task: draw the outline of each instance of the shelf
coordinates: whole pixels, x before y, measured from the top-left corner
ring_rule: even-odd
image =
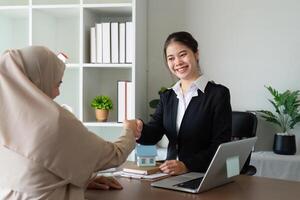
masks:
[[[1,6],[0,4],[0,10],[2,15],[2,10],[9,10],[7,11],[12,10],[17,10],[26,9],[28,14],[29,6],[21,6],[23,5],[19,6],[21,5],[15,6]]]
[[[97,63],[99,64],[84,63],[83,66],[83,68],[105,68],[122,69],[130,69],[132,68],[132,64],[105,64]],[[66,67],[69,68],[80,68],[81,65],[76,63],[66,63]]]
[[[123,69],[130,69],[132,66],[132,64],[102,64],[100,63],[96,64],[84,63],[83,66],[85,68],[108,68]]]
[[[46,46],[55,53],[64,52],[68,57],[65,72],[60,90],[60,95],[54,100],[60,105],[65,104],[72,108],[74,114],[78,119],[82,121],[87,128],[107,140],[113,140],[119,137],[122,130],[123,123],[117,123],[118,114],[117,89],[118,81],[132,81],[133,85],[133,95],[134,100],[131,106],[134,107],[134,115],[142,118],[147,115],[146,110],[147,89],[146,80],[147,65],[146,61],[147,10],[147,1],[143,0],[0,0],[0,21],[1,27],[0,50],[2,52],[7,49],[12,48],[21,48],[31,45],[41,45]],[[90,63],[90,30],[95,24],[105,22],[132,22],[133,26],[133,38],[132,42],[133,48],[133,58],[132,63],[109,63],[101,64]],[[113,102],[113,110],[110,111],[108,121],[104,123],[96,122],[94,110],[90,105],[93,98],[98,95],[107,95],[111,97]]]
[[[89,69],[84,68],[83,71],[83,121],[86,122],[95,120],[95,116],[94,109],[90,105],[93,98],[98,95],[105,95],[110,96],[113,102],[113,110],[110,111],[108,121],[117,121],[117,110],[118,112],[117,103],[117,84],[118,80],[132,80],[131,73],[131,69],[122,69],[100,68],[87,68]]]
[[[131,16],[132,6],[132,4],[130,3],[124,3],[122,4],[98,4],[84,5],[83,7],[84,9],[88,9],[93,12],[97,12],[101,13],[102,16],[112,15],[112,16],[116,15]]]
[[[90,62],[90,29],[96,25],[94,24],[105,22],[121,22],[132,21],[132,8],[131,4],[121,4],[124,5],[120,7],[116,6],[110,7],[111,6],[93,7],[85,7],[83,10],[83,62],[86,63]]]
[[[32,8],[35,9],[44,9],[59,8],[80,8],[80,5],[74,4],[62,4],[60,5],[33,5]]]
[[[66,68],[80,68],[80,64],[72,63],[66,63]]]
[[[110,4],[114,3],[115,4],[130,3],[133,1],[131,0],[83,0],[83,4]]]
[[[122,127],[123,125],[123,123],[113,122],[85,122],[84,124],[85,126],[96,127]]]
[[[80,2],[80,0],[32,0],[32,5],[52,5],[50,4],[54,5],[67,4],[79,4]]]
[[[80,8],[35,8],[32,12],[33,17],[32,28],[32,41],[33,45],[43,45],[49,47],[53,51],[57,53],[62,52],[66,53],[69,57],[68,62],[73,63],[79,63],[79,38],[80,40],[79,31],[80,33],[79,20],[80,17],[79,12]]]

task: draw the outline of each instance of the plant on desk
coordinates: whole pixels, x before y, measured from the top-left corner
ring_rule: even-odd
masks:
[[[298,90],[294,91],[286,90],[285,92],[281,93],[276,90],[270,86],[266,87],[273,97],[273,100],[269,100],[275,109],[275,113],[267,110],[260,110],[256,111],[257,114],[267,121],[277,125],[280,129],[281,133],[275,134],[273,149],[274,152],[278,154],[291,155],[295,154],[296,148],[295,135],[290,133],[290,130],[294,128],[294,127],[300,120],[300,109],[299,111],[300,103],[299,97],[300,91]]]
[[[93,99],[91,103],[91,107],[95,108],[95,112],[97,121],[104,122],[106,122],[108,118],[109,110],[112,110],[113,108],[113,104],[111,98],[109,96],[101,95],[102,96],[97,96]]]

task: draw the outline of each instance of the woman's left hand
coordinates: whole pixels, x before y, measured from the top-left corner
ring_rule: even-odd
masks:
[[[177,175],[182,174],[188,172],[188,170],[184,163],[180,161],[176,160],[168,160],[166,161],[159,167],[162,172],[167,173],[173,175]]]
[[[122,185],[114,178],[112,177],[98,176],[89,183],[87,189],[100,190],[118,189],[123,189]]]

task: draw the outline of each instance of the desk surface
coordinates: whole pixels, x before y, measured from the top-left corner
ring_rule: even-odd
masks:
[[[298,200],[300,195],[300,182],[296,182],[279,180],[259,177],[239,176],[235,182],[198,194],[193,194],[157,188],[151,187],[150,182],[124,178],[119,178],[119,180],[123,186],[123,190],[107,191],[87,191],[86,196],[89,200],[94,200],[98,199],[107,200],[113,199],[120,200],[147,200],[168,199],[177,200],[182,199],[186,200],[190,199],[209,200],[270,200],[281,200],[285,199],[294,200]]]

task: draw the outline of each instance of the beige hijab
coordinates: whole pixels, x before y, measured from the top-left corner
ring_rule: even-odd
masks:
[[[83,187],[93,172],[98,161],[102,155],[95,143],[99,139],[96,135],[92,134],[70,113],[61,107],[50,98],[53,86],[57,85],[61,80],[64,72],[65,66],[50,50],[44,47],[36,46],[30,47],[18,50],[7,50],[0,59],[0,143],[7,148],[25,157],[30,160],[43,166],[54,173],[80,187]]]

